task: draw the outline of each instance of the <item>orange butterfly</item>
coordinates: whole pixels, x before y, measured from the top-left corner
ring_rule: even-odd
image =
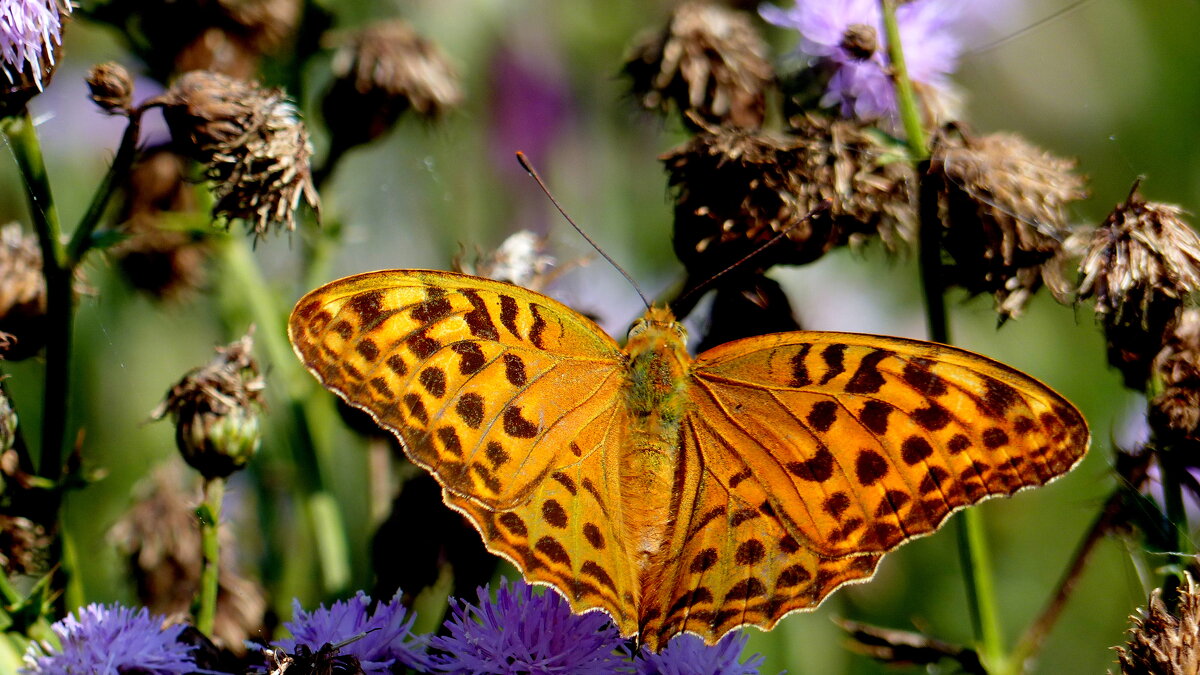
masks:
[[[837,587],[871,578],[882,555],[914,537],[932,533],[955,509],[1048,482],[1073,468],[1085,454],[1090,435],[1079,411],[1051,389],[1010,367],[961,349],[909,339],[829,332],[791,332],[738,340],[690,357],[684,329],[666,309],[652,309],[632,327],[624,349],[585,316],[550,298],[507,283],[441,271],[397,270],[354,275],[314,290],[297,303],[288,330],[297,354],[323,384],[397,434],[411,460],[430,471],[442,485],[445,503],[469,517],[490,550],[512,561],[531,582],[548,584],[566,596],[575,611],[604,609],[625,636],[636,635],[653,650],[681,631],[695,632],[709,642],[747,623],[768,629],[790,612],[814,608]]]

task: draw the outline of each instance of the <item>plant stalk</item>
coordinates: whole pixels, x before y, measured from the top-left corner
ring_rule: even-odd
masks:
[[[221,510],[226,480],[222,477],[206,478],[204,486],[204,503],[196,510],[201,531],[202,553],[202,567],[197,601],[196,620],[197,629],[210,638],[213,634],[219,587],[219,527]]]
[[[908,76],[896,16],[896,0],[881,0],[882,14],[900,118],[905,128],[909,150],[917,166],[920,183],[919,197],[920,229],[919,237],[921,277],[929,325],[930,340],[947,344],[950,340],[948,320],[945,305],[940,243],[941,225],[939,217],[936,184],[929,176],[929,150],[913,86]],[[982,661],[990,673],[1009,673],[1010,668],[1003,649],[990,558],[982,515],[977,509],[966,509],[956,521],[960,555],[963,567],[972,622]]]

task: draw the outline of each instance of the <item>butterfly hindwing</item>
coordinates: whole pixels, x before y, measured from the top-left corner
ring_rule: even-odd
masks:
[[[1059,395],[1032,378],[992,360],[956,348],[919,341],[854,334],[797,332],[750,338],[725,344],[697,356],[690,388],[694,414],[711,430],[711,441],[702,445],[703,458],[726,489],[753,502],[761,493],[802,544],[827,557],[888,551],[910,538],[934,531],[951,512],[986,498],[1045,483],[1070,469],[1087,451],[1088,431],[1078,411]]]

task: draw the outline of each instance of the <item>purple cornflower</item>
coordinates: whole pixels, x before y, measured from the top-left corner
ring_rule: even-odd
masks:
[[[66,675],[117,675],[124,672],[136,672],[151,675],[175,675],[195,672],[196,667],[190,652],[192,647],[176,640],[185,627],[182,623],[162,628],[163,617],[150,614],[146,608],[135,610],[117,605],[106,606],[92,604],[63,619],[53,624],[52,629],[59,637],[61,650],[45,652],[35,644],[31,645],[25,656],[27,666],[22,673]]]
[[[657,654],[645,650],[636,658],[635,665],[637,675],[758,675],[758,668],[764,660],[761,655],[755,654],[745,663],[739,663],[739,657],[748,639],[745,633],[729,633],[714,646],[707,646],[701,638],[693,634],[682,634],[672,639],[662,651]]]
[[[797,0],[796,5],[788,10],[766,4],[760,7],[760,15],[770,23],[799,31],[801,40],[798,50],[817,64],[833,71],[821,105],[840,104],[842,115],[867,120],[895,116],[896,106],[893,83],[888,73],[889,62],[879,0]],[[962,48],[951,27],[967,0],[915,0],[899,7],[896,15],[909,78],[923,88],[927,97],[945,96],[949,89],[949,76],[953,71]]]
[[[518,581],[510,587],[502,580],[495,601],[491,600],[487,585],[478,589],[479,605],[471,605],[462,600],[452,600],[451,605],[452,617],[444,623],[450,634],[433,638],[430,645],[441,652],[431,656],[433,672],[461,675],[604,675],[629,672],[629,667],[619,651],[624,642],[606,615],[597,612],[575,615],[562,597],[551,590],[537,596],[530,585]]]
[[[0,68],[12,81],[28,66],[40,91],[42,84],[42,59],[47,58],[50,64],[54,63],[55,46],[61,44],[62,14],[71,12],[69,3],[60,4],[59,0],[0,0]]]
[[[380,603],[369,613],[372,599],[360,590],[355,597],[345,601],[337,601],[328,610],[323,605],[311,613],[302,611],[298,600],[294,601],[293,620],[283,625],[294,637],[276,642],[272,645],[292,654],[298,644],[303,644],[313,652],[320,650],[326,643],[337,644],[360,635],[363,637],[341,647],[337,653],[356,657],[365,673],[390,673],[392,665],[397,662],[407,667],[420,670],[427,666],[422,641],[413,637],[410,631],[416,615],[406,616],[407,612],[401,603],[401,592],[397,593],[390,602]]]

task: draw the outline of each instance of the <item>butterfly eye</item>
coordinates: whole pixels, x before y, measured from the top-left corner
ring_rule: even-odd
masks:
[[[647,327],[647,323],[645,319],[637,319],[631,326],[628,332],[627,337],[630,339],[634,338],[644,333]]]

